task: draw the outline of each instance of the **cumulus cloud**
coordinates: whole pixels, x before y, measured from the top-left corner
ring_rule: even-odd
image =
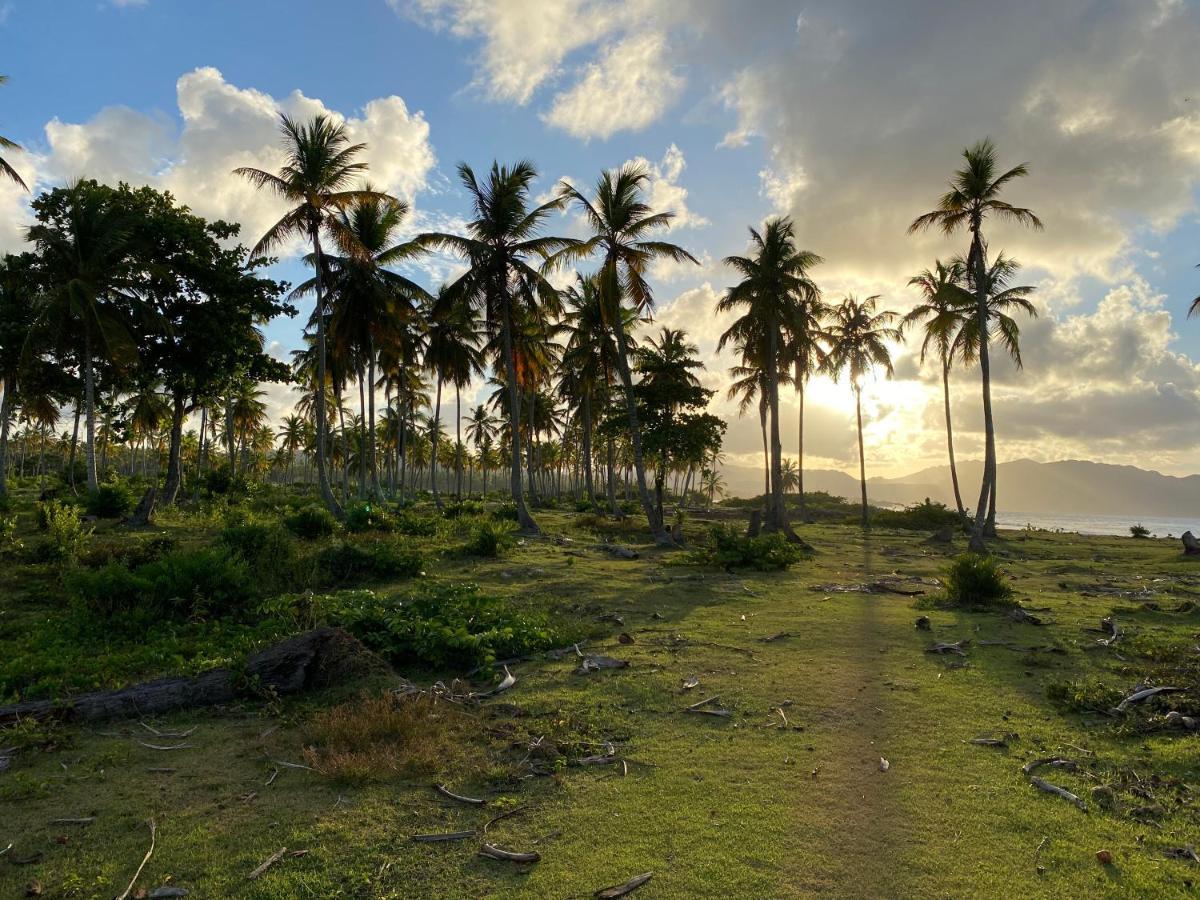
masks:
[[[111,182],[147,183],[168,190],[202,216],[242,223],[242,239],[253,241],[283,214],[283,203],[232,174],[235,167],[252,166],[273,170],[281,163],[279,113],[303,118],[324,112],[345,123],[352,139],[367,142],[368,177],[376,186],[409,200],[424,187],[436,160],[429,138],[429,126],[420,112],[410,111],[400,96],[372,99],[358,115],[348,117],[297,91],[279,100],[261,91],[230,85],[216,68],[204,67],[184,74],[177,82],[177,99],[181,125],[164,116],[147,114],[119,106],[105,108],[85,123],[64,123],[54,118],[45,128],[46,149],[27,156],[37,183],[43,186],[85,176]],[[7,229],[0,225],[0,238],[7,249],[17,249]],[[0,206],[9,195],[0,193]]]

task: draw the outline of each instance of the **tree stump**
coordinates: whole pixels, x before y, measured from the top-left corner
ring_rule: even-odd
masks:
[[[758,509],[751,510],[747,533],[748,537],[754,538],[760,536],[762,521],[762,510]]]
[[[152,521],[157,501],[158,488],[154,485],[145,492],[131,516],[126,520],[126,524],[136,527],[143,527],[149,525]]]
[[[1185,555],[1200,555],[1200,541],[1195,537],[1191,531],[1186,531],[1181,537]]]
[[[678,544],[682,545],[684,542],[684,535],[682,523],[676,523],[672,525],[671,534],[672,539]]]

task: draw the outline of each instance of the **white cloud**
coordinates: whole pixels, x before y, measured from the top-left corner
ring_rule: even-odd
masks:
[[[296,91],[280,100],[258,90],[231,86],[217,69],[205,67],[184,74],[177,82],[177,98],[182,127],[163,117],[145,114],[123,107],[107,107],[85,123],[49,122],[46,127],[46,152],[31,156],[38,184],[44,186],[83,176],[111,182],[147,183],[168,190],[202,216],[242,223],[242,241],[253,242],[283,213],[283,203],[231,173],[234,168],[245,165],[274,170],[282,160],[278,117],[282,111],[300,119],[324,112],[344,122],[353,140],[367,142],[368,178],[379,187],[409,200],[424,187],[436,161],[429,139],[429,126],[420,112],[410,112],[402,98],[391,96],[371,100],[358,116],[347,117]]]
[[[673,212],[672,228],[698,228],[710,224],[708,219],[692,211],[688,205],[689,190],[680,184],[680,179],[686,167],[686,161],[682,152],[676,144],[671,144],[657,163],[640,156],[629,160],[629,164],[640,165],[648,173],[647,192],[647,202],[654,212]]]
[[[676,101],[685,81],[670,68],[670,52],[664,35],[655,31],[630,35],[604,51],[598,60],[587,65],[579,81],[569,89],[556,95],[550,108],[543,116],[544,121],[578,138],[606,138],[621,130],[637,131],[653,123]]]

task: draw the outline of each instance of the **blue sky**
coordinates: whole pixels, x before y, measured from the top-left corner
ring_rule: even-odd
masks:
[[[714,355],[721,325],[711,306],[729,279],[718,260],[744,248],[746,227],[775,212],[793,215],[804,244],[827,258],[816,275],[830,297],[875,293],[901,312],[913,303],[906,277],[961,248],[939,237],[907,238],[903,226],[934,201],[964,144],[990,133],[1008,164],[1027,160],[1034,174],[1012,189],[1013,201],[1036,208],[1048,225],[1041,236],[995,228],[991,240],[1027,263],[1023,279],[1038,285],[1041,317],[1026,327],[1025,373],[1000,372],[1001,457],[1088,458],[1190,472],[1200,430],[1200,325],[1182,317],[1200,287],[1200,230],[1194,201],[1200,166],[1200,25],[1195,4],[1178,1],[967,4],[762,1],[748,7],[716,0],[356,0],[340,3],[297,2],[0,0],[0,68],[11,80],[0,92],[0,132],[27,148],[11,160],[40,187],[85,174],[167,186],[200,213],[243,221],[250,241],[274,211],[228,177],[229,163],[272,162],[271,116],[326,110],[345,116],[372,147],[372,176],[414,203],[414,226],[449,226],[467,210],[453,179],[454,164],[532,158],[544,175],[543,191],[565,176],[589,184],[600,170],[640,157],[653,168],[655,197],[682,214],[673,236],[704,261],[702,268],[659,272],[660,320],[689,330],[707,359],[709,386],[723,391],[731,359]],[[889,475],[941,462],[940,399],[934,377],[898,346],[897,380],[868,386],[867,429],[873,472]],[[849,469],[855,458],[847,389],[825,382],[813,387],[811,463]],[[970,372],[956,390],[963,455],[978,453],[978,410]],[[0,245],[19,245],[25,197],[0,192]],[[756,422],[732,422],[727,448],[731,460],[754,464],[758,451]],[[268,333],[281,352],[297,342],[299,323],[273,322]],[[294,259],[280,263],[280,276],[294,281],[302,274]],[[420,274],[432,280],[448,273],[444,260]],[[287,390],[274,390],[276,412],[288,403]],[[722,396],[713,408],[734,417]],[[569,215],[555,227],[577,229]]]

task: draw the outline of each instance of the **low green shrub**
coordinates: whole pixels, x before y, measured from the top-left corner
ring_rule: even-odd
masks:
[[[157,560],[178,548],[178,541],[170,535],[162,534],[144,539],[128,536],[100,541],[93,539],[78,556],[78,562],[82,565],[91,568],[100,568],[112,562],[119,562],[131,568]]]
[[[306,540],[314,540],[332,535],[336,526],[336,521],[332,514],[325,508],[316,506],[308,506],[298,510],[292,515],[285,518],[284,522],[287,528],[299,537]]]
[[[871,523],[877,526],[920,531],[936,531],[946,528],[956,529],[962,527],[963,520],[955,510],[948,508],[945,504],[933,502],[927,497],[923,502],[900,510],[876,509],[871,515]]]
[[[467,669],[501,659],[540,651],[580,639],[576,632],[552,622],[546,612],[519,608],[511,601],[481,592],[474,583],[430,585],[414,592],[384,598],[371,591],[347,591],[311,598],[313,621],[342,626],[370,648],[397,664],[417,661],[436,668]]]
[[[392,516],[394,531],[403,535],[417,537],[436,537],[443,524],[434,516],[421,514],[409,509],[401,509]]]
[[[693,551],[692,560],[701,564],[719,567],[724,569],[749,568],[761,571],[774,571],[786,569],[803,558],[805,553],[801,546],[789,542],[783,534],[776,533],[750,537],[734,526],[716,523],[709,531],[709,542]]]
[[[46,558],[60,561],[73,560],[84,547],[93,531],[81,522],[77,508],[57,499],[37,503],[35,508],[40,528],[47,533],[47,540],[42,549]]]
[[[339,541],[323,548],[315,557],[316,581],[318,587],[330,587],[343,584],[352,584],[374,579],[405,577],[416,577],[424,573],[425,557],[417,550],[404,547],[390,541],[379,540],[364,544]]]
[[[17,535],[17,517],[13,515],[0,515],[0,554],[12,551],[20,551],[24,545]]]
[[[450,519],[455,519],[467,516],[483,515],[484,509],[483,504],[474,500],[465,499],[446,504],[442,511],[443,518]]]
[[[358,501],[346,507],[345,527],[347,531],[357,533],[371,530],[382,531],[390,531],[394,524],[382,506],[368,501]]]
[[[1132,537],[1138,539],[1148,539],[1151,535],[1150,530],[1140,523],[1130,526],[1130,532]]]
[[[498,505],[491,513],[492,517],[498,520],[505,520],[515,522],[519,522],[519,516],[516,504],[511,501],[507,501]]]
[[[506,521],[483,520],[472,527],[469,538],[462,550],[468,555],[495,558],[500,556],[515,544],[516,524]]]
[[[226,526],[220,533],[219,542],[229,553],[249,566],[264,592],[278,592],[308,586],[301,583],[297,549],[291,533],[279,523],[255,521]]]
[[[992,556],[965,552],[954,559],[947,570],[944,580],[945,589],[943,599],[949,605],[964,607],[1013,606],[1013,590]]]
[[[86,502],[86,509],[88,514],[101,518],[120,518],[128,514],[133,507],[133,497],[128,487],[123,482],[113,481],[101,484],[93,491],[89,493]]]
[[[205,548],[192,551],[177,551],[157,560],[132,569],[114,561],[99,570],[75,569],[66,574],[64,582],[75,603],[88,612],[104,616],[131,614],[172,618],[241,616],[250,611],[250,602],[259,596],[259,585],[252,576],[246,563],[222,549]]]

